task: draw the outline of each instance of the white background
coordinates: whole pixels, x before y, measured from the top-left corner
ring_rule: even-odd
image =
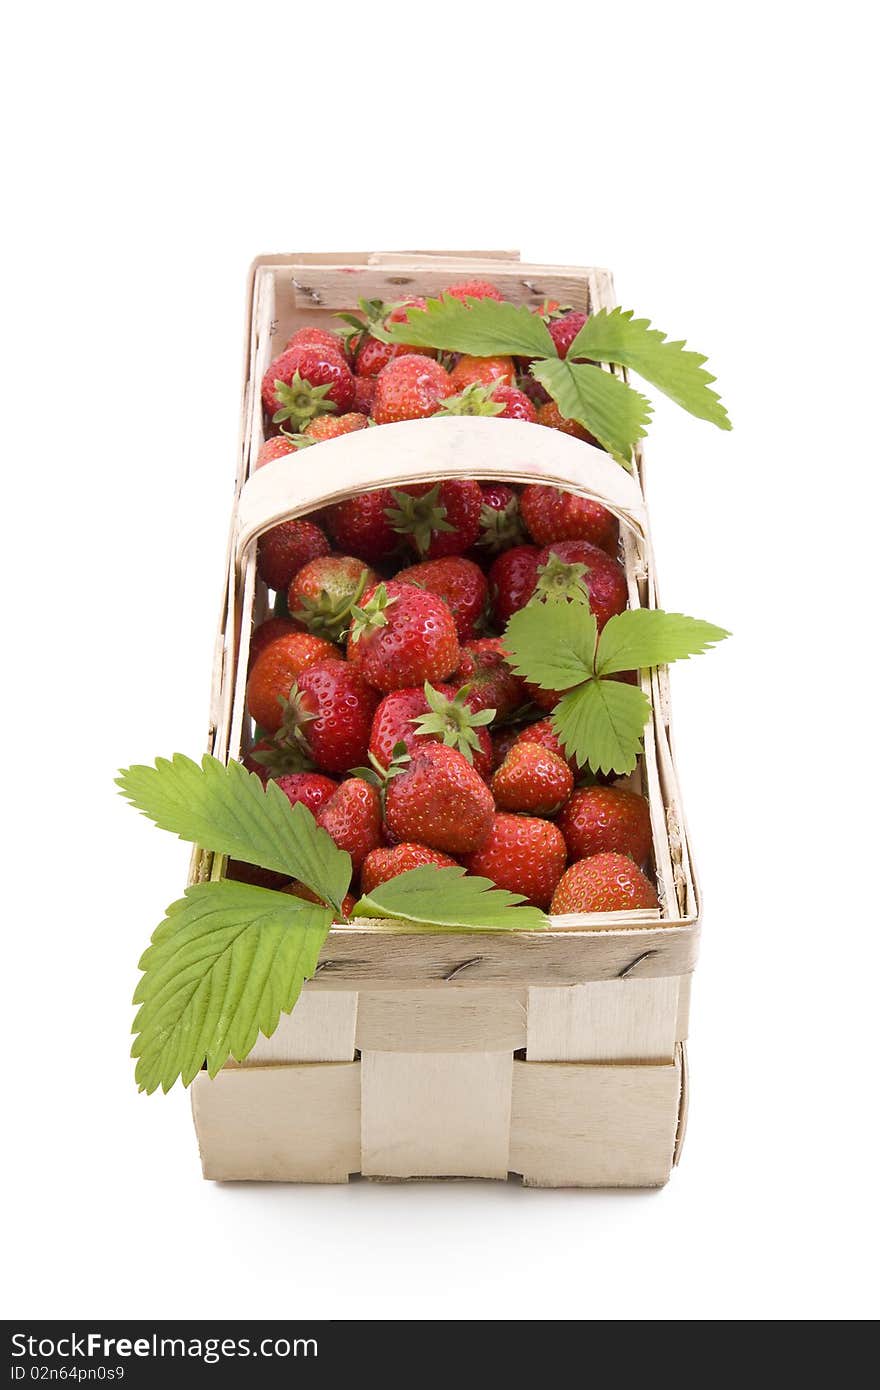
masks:
[[[5,658],[3,1018],[8,1314],[46,1317],[314,1315],[373,1319],[860,1319],[875,1313],[877,881],[876,754],[876,256],[873,44],[864,3],[494,5],[327,7],[164,3],[143,7],[49,2],[9,18],[1,91],[7,140],[4,236]],[[245,270],[258,250],[518,245],[530,259],[611,265],[621,300],[708,353],[737,428],[726,436],[660,403],[649,448],[652,515],[664,603],[731,627],[736,640],[673,673],[680,774],[707,906],[692,1022],[692,1116],[683,1165],[655,1195],[545,1192],[485,1184],[272,1188],[203,1184],[185,1095],[139,1097],[127,1053],[137,956],[185,877],[187,849],[134,816],[111,786],[117,766],[203,747],[210,661],[235,457]]]

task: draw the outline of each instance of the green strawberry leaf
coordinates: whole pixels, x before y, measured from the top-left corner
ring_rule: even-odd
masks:
[[[576,603],[529,604],[511,616],[504,633],[504,647],[508,655],[508,663],[519,676],[542,689],[555,691],[571,689],[594,675],[597,623],[586,604]]]
[[[241,1062],[252,1049],[260,1032],[269,1037],[277,1027],[281,1013],[289,1013],[298,999],[304,980],[315,972],[318,956],[333,919],[333,911],[290,895],[230,881],[202,883],[187,889],[185,897],[171,905],[139,963],[143,973],[133,999],[140,1006],[132,1031],[138,1034],[132,1048],[139,1088],[149,1093],[161,1086],[166,1093],[179,1077],[188,1086],[205,1062],[210,1076],[215,1076],[230,1056]]]
[[[202,848],[291,876],[301,881],[339,912],[352,876],[349,854],[337,848],[327,832],[317,826],[313,816],[301,803],[293,807],[278,786],[271,780],[265,788],[259,778],[234,761],[226,765],[206,753],[200,765],[181,754],[175,754],[171,760],[157,759],[155,767],[133,766],[122,771],[116,783],[133,806],[159,826]]]
[[[698,352],[686,350],[684,341],[668,342],[665,334],[651,327],[648,319],[634,319],[633,310],[602,310],[588,319],[570,346],[567,359],[588,358],[629,368],[651,383],[690,413],[728,431],[732,425],[718,394],[709,387],[716,378],[702,368],[707,358]]]
[[[409,931],[420,924],[433,931],[439,928],[485,930],[542,930],[549,925],[546,915],[538,909],[527,905],[522,896],[497,887],[487,878],[467,875],[463,867],[435,867],[425,865],[407,871],[377,887],[355,904],[351,917],[391,918],[407,922]]]
[[[544,321],[526,307],[488,299],[471,299],[464,304],[452,296],[428,300],[425,309],[408,309],[406,322],[373,327],[374,335],[386,342],[429,347],[481,357],[508,355],[532,357],[557,356],[556,347]]]
[[[555,400],[563,416],[577,421],[585,427],[606,450],[625,465],[629,465],[634,445],[645,436],[652,408],[647,399],[619,378],[594,365],[555,359],[531,363],[531,373]]]
[[[596,671],[599,676],[625,671],[662,665],[702,653],[731,634],[725,630],[702,620],[678,614],[646,609],[632,609],[612,617],[607,623],[600,636],[596,656]]]
[[[643,731],[651,712],[651,704],[641,689],[621,682],[592,679],[568,692],[554,709],[551,718],[554,729],[569,757],[574,757],[580,765],[587,764],[594,772],[627,774],[635,768],[642,746]]]

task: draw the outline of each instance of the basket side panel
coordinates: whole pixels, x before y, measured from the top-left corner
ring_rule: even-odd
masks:
[[[672,976],[667,978],[597,981],[566,988],[531,988],[528,992],[527,1057],[529,1061],[658,1063],[673,1061],[677,1039],[681,977]]]
[[[425,1052],[456,1053],[461,1052],[514,1051],[526,1045],[526,989],[482,989],[466,986],[448,985],[442,989],[364,990],[360,996],[356,1035],[357,1047],[363,1051],[420,1053]]]
[[[357,992],[318,992],[307,988],[303,990],[292,1013],[282,1015],[276,1030],[269,1039],[260,1034],[254,1047],[242,1065],[247,1066],[299,1062],[341,1062],[354,1060],[358,1001]]]

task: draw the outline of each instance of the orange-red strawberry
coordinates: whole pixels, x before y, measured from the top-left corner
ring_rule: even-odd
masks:
[[[366,428],[369,422],[366,415],[356,412],[351,412],[341,415],[321,415],[312,420],[306,427],[304,431],[304,437],[317,441],[330,439]]]
[[[267,619],[257,626],[252,632],[249,647],[248,659],[250,671],[257,659],[268,646],[277,639],[304,630],[303,625],[296,620],[288,617],[275,616]]]
[[[532,539],[540,546],[563,540],[586,540],[615,556],[618,548],[619,526],[617,518],[600,503],[548,485],[528,485],[520,497],[521,514]]]
[[[283,725],[284,703],[290,695],[291,689],[310,665],[335,659],[341,665],[339,650],[330,643],[307,632],[296,632],[279,638],[263,651],[255,663],[248,678],[246,696],[248,712],[258,725],[269,733],[275,733]]]
[[[484,357],[476,357],[465,354],[460,357],[450,373],[450,379],[454,392],[460,392],[470,385],[488,385],[494,382],[499,382],[511,387],[515,386],[516,374],[513,358],[506,356]]]
[[[290,613],[311,631],[332,640],[337,640],[350,623],[352,608],[366,589],[377,581],[378,575],[362,560],[349,555],[323,555],[300,568],[294,575],[288,588],[287,601]]]
[[[394,506],[390,514],[391,524],[423,558],[432,559],[462,554],[473,546],[479,535],[482,504],[482,495],[479,484],[471,480],[454,479],[434,484],[415,484],[392,490]]]
[[[284,435],[280,434],[266,439],[260,447],[254,467],[256,470],[281,457],[298,452],[297,444]]]
[[[581,311],[570,310],[562,315],[551,317],[548,321],[548,329],[553,340],[560,358],[566,357],[568,351],[587,319],[587,315]]]
[[[564,759],[534,743],[514,743],[501,767],[493,774],[491,789],[499,810],[523,812],[538,816],[551,816],[559,809],[571,794],[573,786],[573,774]]]
[[[354,396],[352,407],[354,411],[370,417],[372,413],[376,390],[376,379],[372,377],[355,376]]]
[[[317,824],[328,832],[338,847],[349,853],[354,872],[358,871],[367,855],[380,845],[381,803],[378,789],[361,778],[353,777],[343,781],[316,814]]]
[[[555,914],[609,912],[657,907],[658,899],[655,887],[630,858],[618,853],[605,852],[581,860],[570,867],[561,878],[552,899],[551,912]]]
[[[562,835],[553,823],[539,817],[502,813],[498,813],[493,818],[486,841],[476,852],[464,856],[462,861],[471,874],[489,878],[499,887],[521,894],[536,906],[547,909],[566,864],[566,848]]]
[[[587,858],[602,852],[611,851],[629,856],[635,863],[641,865],[648,859],[653,841],[648,801],[642,796],[623,788],[598,785],[575,790],[556,821],[566,841],[571,860]]]
[[[338,785],[334,780],[321,773],[311,772],[281,774],[273,779],[292,805],[302,804],[315,816],[337,791]]]
[[[434,595],[412,585],[391,581],[368,590],[354,612],[354,618],[349,632],[347,652],[349,661],[354,661],[366,680],[378,690],[386,692],[428,682],[444,681],[459,664],[460,650],[453,617],[445,603]]]
[[[361,883],[363,894],[368,894],[380,885],[412,869],[428,865],[439,867],[454,867],[457,861],[448,855],[420,844],[412,843],[402,843],[390,848],[376,848],[369,853],[363,863],[361,871]]]
[[[464,302],[469,298],[478,299],[489,298],[500,302],[503,301],[503,295],[494,285],[487,281],[479,279],[471,279],[463,282],[459,282],[447,288],[443,293]]]
[[[388,517],[395,505],[390,488],[360,493],[331,506],[327,513],[327,526],[336,546],[341,550],[371,563],[381,561],[393,553],[402,544]]]
[[[577,771],[577,760],[567,758],[563,746],[556,733],[551,720],[547,718],[533,723],[516,732],[515,739],[519,743],[534,743],[567,762],[573,773]]]
[[[549,427],[554,428],[598,447],[598,443],[591,433],[577,421],[564,417],[555,401],[551,400],[538,406],[537,413],[537,423]]]
[[[495,709],[497,722],[507,719],[527,701],[524,682],[510,669],[500,638],[484,638],[465,643],[462,648],[460,665],[452,678],[453,684],[468,684],[467,702],[470,708],[476,710]]]
[[[405,353],[390,362],[379,374],[373,405],[373,419],[380,424],[426,418],[436,413],[444,399],[455,393],[448,373],[435,359],[411,353]]]
[[[285,351],[300,346],[306,346],[317,347],[335,353],[344,359],[345,353],[345,347],[342,336],[318,327],[306,326],[295,331],[285,344]]]
[[[413,584],[442,598],[452,613],[460,642],[473,637],[476,626],[487,610],[489,592],[486,577],[476,563],[461,556],[451,556],[427,561],[399,570],[396,576],[396,582]]]
[[[600,631],[611,616],[621,613],[626,607],[628,596],[626,577],[622,566],[602,549],[585,541],[571,540],[543,547],[538,556],[538,571],[535,594],[545,593],[557,597],[564,595],[575,595],[579,587],[586,586],[589,596],[589,603]]]
[[[386,793],[385,817],[388,828],[396,840],[421,843],[453,855],[476,850],[484,844],[491,830],[494,805],[489,789],[474,768],[461,753],[441,743],[426,743],[414,753],[404,770],[390,780]]]
[[[486,483],[481,485],[482,503],[480,517],[480,534],[477,545],[493,554],[509,547],[518,546],[524,537],[517,494],[509,487],[500,483]]]
[[[316,345],[298,345],[286,350],[270,364],[262,380],[262,398],[264,407],[274,423],[290,422],[295,430],[302,430],[315,416],[326,413],[346,413],[351,407],[354,394],[354,378],[344,359],[334,351]]]
[[[488,575],[494,615],[498,625],[504,627],[512,615],[526,604],[534,592],[537,576],[540,551],[534,546],[521,544],[501,553],[491,566]]]
[[[309,519],[301,518],[280,523],[259,538],[257,549],[257,571],[269,588],[276,590],[285,590],[296,572],[316,557],[329,555],[330,544],[322,529]]]
[[[377,694],[347,661],[326,659],[315,663],[302,672],[291,691],[277,739],[282,749],[294,754],[298,751],[325,772],[340,774],[365,761],[372,719],[378,699]]]

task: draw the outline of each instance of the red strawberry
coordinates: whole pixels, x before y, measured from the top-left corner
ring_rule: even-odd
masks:
[[[388,828],[396,840],[419,843],[451,854],[466,853],[477,849],[484,844],[491,830],[494,804],[486,784],[461,753],[440,743],[427,743],[415,752],[403,771],[389,781],[386,793],[385,817]]]
[[[297,444],[282,434],[266,439],[260,447],[254,467],[255,471],[278,458],[298,452]]]
[[[375,379],[389,363],[403,356],[410,356],[434,358],[436,353],[433,349],[394,343],[386,343],[372,336],[366,336],[358,348],[355,360],[355,371],[359,377]]]
[[[520,499],[521,512],[532,539],[541,546],[557,541],[570,540],[586,540],[615,556],[618,548],[619,526],[617,518],[598,502],[546,485],[530,485],[525,488]]]
[[[295,573],[311,560],[330,553],[330,544],[323,531],[313,522],[303,517],[281,523],[259,537],[257,549],[257,571],[268,587],[275,590],[286,589]]]
[[[281,727],[283,719],[283,702],[287,700],[294,685],[307,668],[315,663],[333,660],[339,661],[339,651],[328,642],[307,632],[297,632],[278,639],[266,648],[255,663],[247,681],[246,697],[248,712],[258,725],[270,733],[274,733]]]
[[[451,286],[445,290],[444,294],[465,302],[470,298],[477,299],[487,298],[502,302],[504,297],[499,290],[488,281],[477,279],[471,279]]]
[[[253,744],[249,752],[243,755],[241,760],[243,765],[249,772],[254,773],[265,783],[271,778],[270,768],[262,761],[258,759],[257,754],[271,754],[274,760],[276,749],[273,739],[263,738]]]
[[[518,495],[509,487],[500,483],[486,483],[481,485],[482,503],[480,517],[481,534],[476,544],[492,553],[520,544],[524,536],[520,513]]]
[[[285,351],[300,346],[318,347],[344,358],[345,354],[345,347],[342,337],[327,330],[316,327],[306,326],[295,331],[286,343]]]
[[[342,357],[323,347],[300,345],[288,349],[271,363],[263,378],[262,397],[264,407],[274,423],[290,421],[295,429],[300,430],[317,415],[325,413],[345,413],[350,410],[354,395],[354,380],[350,370]]]
[[[632,860],[619,853],[606,852],[583,859],[571,866],[561,878],[552,899],[551,910],[553,914],[609,912],[658,907],[658,898],[655,888]]]
[[[228,859],[224,875],[226,879],[272,890],[288,891],[289,876],[270,870],[233,859]]]
[[[493,388],[492,397],[495,402],[502,404],[503,408],[498,418],[509,418],[522,420],[533,423],[537,422],[537,413],[534,405],[526,393],[512,384],[510,385],[502,383]]]
[[[288,799],[291,805],[302,804],[315,816],[338,790],[338,784],[332,779],[322,774],[313,772],[283,774],[273,779]]]
[[[577,771],[577,760],[567,758],[563,746],[556,733],[550,719],[542,719],[518,731],[515,736],[517,743],[533,743],[547,750],[568,763],[573,773]]]
[[[517,738],[516,730],[507,728],[502,730],[492,738],[493,748],[492,765],[493,771],[498,769],[503,763]]]
[[[291,692],[278,735],[279,744],[293,753],[299,750],[325,772],[340,774],[365,761],[370,730],[378,696],[348,662],[327,659],[315,663],[303,671]]]
[[[430,560],[402,569],[396,575],[396,582],[412,584],[442,598],[452,613],[460,642],[473,637],[476,626],[488,607],[488,583],[482,571],[476,563],[461,556],[450,556],[445,558]]]
[[[470,385],[488,385],[494,382],[499,382],[511,386],[515,386],[516,376],[513,359],[507,356],[477,357],[463,354],[450,372],[450,378],[455,392],[460,392]]]
[[[499,626],[505,626],[510,617],[527,603],[535,588],[540,553],[536,547],[529,545],[513,547],[499,555],[490,568],[488,575],[495,619]]]
[[[537,907],[547,908],[566,865],[566,850],[562,835],[552,822],[536,817],[499,813],[493,817],[488,837],[477,851],[465,856],[462,861],[471,874],[489,878],[499,887],[521,894]]]
[[[293,880],[285,887],[280,890],[312,903],[324,905],[318,895],[297,880]],[[353,911],[356,901],[355,895],[346,892],[342,900],[342,919],[347,922]]]
[[[429,417],[437,412],[443,399],[455,393],[448,374],[439,363],[427,357],[406,352],[392,361],[379,373],[373,407],[373,419],[380,424]]]
[[[304,436],[315,441],[320,441],[330,439],[366,428],[369,422],[365,415],[357,412],[351,412],[341,415],[324,415],[316,417],[305,427]]]
[[[543,404],[539,405],[537,412],[537,423],[559,430],[598,447],[598,441],[577,421],[564,417],[555,401],[550,400]]]
[[[348,852],[351,858],[354,872],[358,871],[367,855],[380,845],[381,803],[378,789],[361,778],[353,777],[342,782],[316,815],[317,824],[327,831],[338,847]]]
[[[499,418],[511,418],[536,422],[536,412],[528,396],[514,386],[496,380],[485,384],[475,381],[465,387],[458,393],[445,399],[438,412],[438,418],[444,416],[481,416]]]
[[[589,595],[590,608],[595,616],[600,632],[610,617],[623,611],[627,607],[628,591],[625,573],[621,565],[604,551],[586,541],[571,540],[548,546],[541,550],[538,557],[538,574],[535,593],[550,593],[556,596],[565,593],[574,594],[579,586],[586,585]]]
[[[372,377],[355,376],[355,382],[353,406],[354,411],[369,417],[372,413],[376,390],[376,379]]]
[[[499,810],[525,812],[538,816],[551,816],[558,810],[571,794],[574,780],[571,770],[563,759],[534,743],[526,742],[514,744],[503,763],[492,778],[491,789]]]
[[[378,576],[364,561],[351,556],[325,555],[301,567],[294,575],[288,589],[287,599],[289,611],[311,631],[330,640],[337,640],[350,623],[352,608],[366,589],[377,581]]]
[[[284,637],[296,632],[304,631],[302,624],[294,619],[285,617],[275,616],[267,619],[252,630],[249,646],[248,661],[250,670],[257,659],[267,647],[280,637]]]
[[[652,835],[648,802],[644,797],[626,789],[612,786],[592,786],[576,790],[559,815],[557,823],[565,839],[572,860],[584,859],[606,851],[627,855],[637,864],[645,864],[651,851]]]
[[[453,684],[467,683],[469,687],[467,701],[470,708],[476,710],[495,709],[498,722],[507,719],[526,702],[525,683],[509,668],[501,639],[485,638],[463,644],[460,664],[452,679]]]
[[[390,515],[392,527],[405,538],[423,558],[432,559],[461,554],[470,549],[479,536],[482,496],[479,484],[473,481],[456,479],[433,484],[416,484],[392,490],[395,506]]]
[[[363,893],[367,895],[380,885],[414,868],[429,865],[440,867],[454,867],[458,861],[443,853],[417,843],[402,843],[390,848],[378,848],[371,851],[364,860],[361,871],[361,884]]]
[[[560,358],[564,358],[587,319],[587,315],[581,311],[571,310],[558,317],[551,318],[548,322],[548,329],[557,349]]]
[[[357,607],[348,638],[348,658],[355,662],[366,680],[383,692],[444,680],[459,664],[460,650],[453,617],[445,603],[434,595],[410,585],[391,581],[367,591],[361,604]]]
[[[389,488],[360,493],[330,507],[327,514],[327,525],[336,546],[347,554],[356,555],[372,564],[389,556],[400,544],[400,539],[387,514],[394,509],[394,499]]]
[[[492,741],[486,726],[491,720],[479,716],[493,716],[494,711],[477,711],[468,703],[467,686],[456,694],[452,686],[440,685],[433,687],[429,685],[430,698],[424,687],[392,691],[380,701],[373,720],[369,748],[370,757],[383,768],[391,767],[396,746],[403,744],[407,753],[411,754],[424,742],[441,741],[457,749],[470,761],[481,776],[487,777],[491,768]],[[425,720],[429,728],[422,727]]]

